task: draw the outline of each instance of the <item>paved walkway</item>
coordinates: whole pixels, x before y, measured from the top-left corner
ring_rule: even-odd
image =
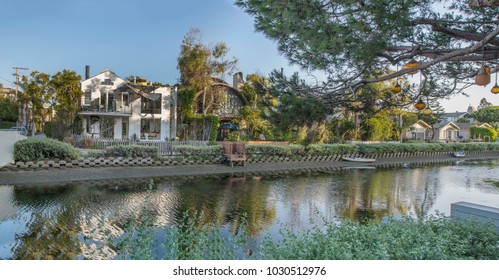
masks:
[[[203,175],[236,175],[240,176],[246,174],[272,172],[290,172],[303,170],[310,171],[315,171],[341,169],[382,167],[419,164],[422,163],[435,163],[462,160],[448,155],[443,156],[397,158],[389,158],[377,159],[375,163],[370,164],[341,161],[303,162],[279,162],[257,163],[247,164],[246,167],[236,165],[232,168],[227,165],[220,164],[164,166],[158,167],[153,166],[149,167],[97,167],[54,169],[27,171],[0,171],[0,185],[44,185],[65,183],[79,181],[125,179],[140,178],[175,177]],[[499,159],[499,151],[479,154],[469,155],[464,160],[483,159]]]

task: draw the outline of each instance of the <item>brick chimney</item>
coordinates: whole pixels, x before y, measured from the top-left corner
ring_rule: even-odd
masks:
[[[243,76],[242,72],[238,72],[233,75],[233,87],[237,89],[238,89],[242,86],[244,82],[243,80]]]

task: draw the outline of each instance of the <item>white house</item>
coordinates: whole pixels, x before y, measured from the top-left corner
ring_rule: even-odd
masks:
[[[438,140],[455,141],[460,140],[459,137],[459,133],[460,127],[456,124],[454,122],[442,121],[444,122],[435,123],[433,126],[434,131],[435,135],[433,139]]]
[[[106,70],[95,76],[89,78],[87,66],[86,79],[81,82],[81,89],[84,93],[81,102],[82,106],[78,114],[83,117],[82,127],[84,135],[90,135],[96,138],[127,139],[133,139],[162,140],[176,138],[176,100],[177,92],[169,87],[162,87],[147,85],[139,85],[128,82],[118,76],[110,70]]]
[[[422,120],[418,120],[415,124],[411,125],[402,136],[403,136],[403,139],[420,140],[427,140],[431,134],[430,132],[432,127],[428,124]]]

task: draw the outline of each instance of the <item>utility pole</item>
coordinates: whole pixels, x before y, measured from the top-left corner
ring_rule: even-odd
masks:
[[[19,125],[17,126],[22,126],[23,123],[25,119],[23,116],[23,111],[25,116],[27,112],[22,108],[23,106],[23,105],[20,101],[19,94],[19,89],[18,91],[19,85],[19,70],[29,70],[28,68],[18,67],[13,67],[14,70],[15,68],[16,73],[12,75],[14,75],[16,79],[15,85],[16,85],[15,93],[16,101],[18,101],[19,103],[19,119],[18,121]]]

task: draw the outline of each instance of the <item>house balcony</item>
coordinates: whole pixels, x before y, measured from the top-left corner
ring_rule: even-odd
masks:
[[[106,116],[127,117],[132,116],[131,106],[124,106],[121,104],[116,102],[112,102],[106,105],[96,103],[92,103],[88,105],[84,105],[80,107],[78,114],[81,115]]]

